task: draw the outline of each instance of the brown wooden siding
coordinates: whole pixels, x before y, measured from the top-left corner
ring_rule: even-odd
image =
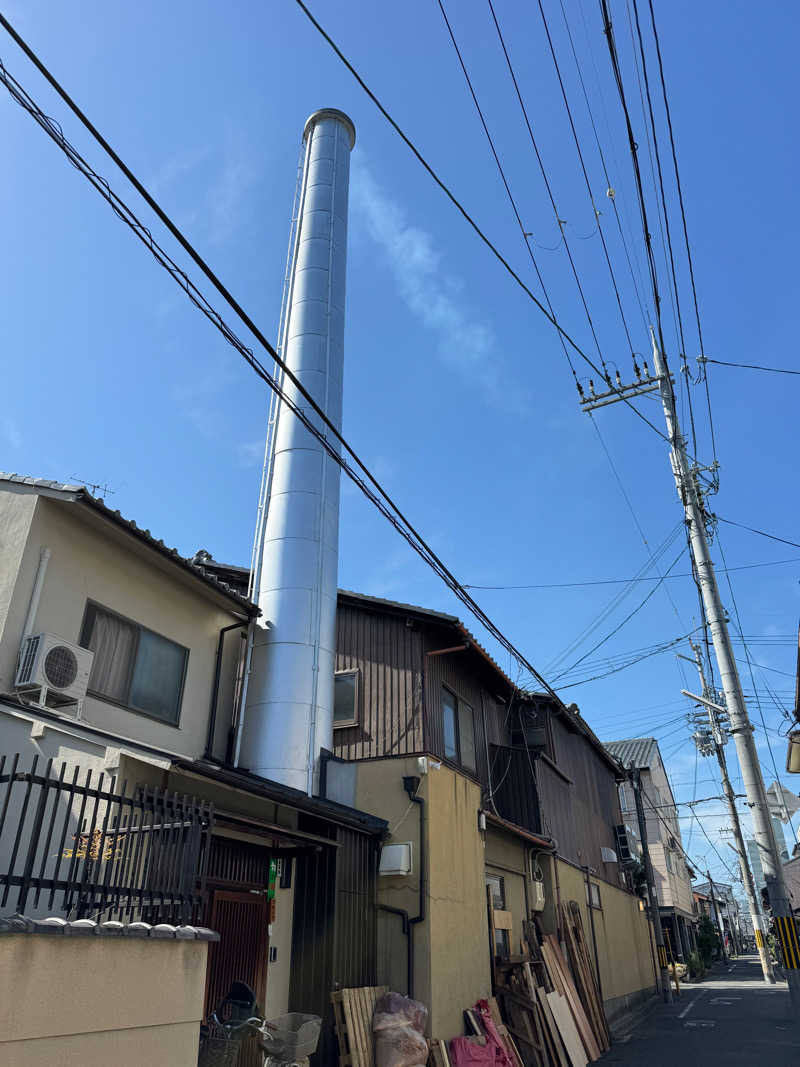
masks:
[[[489,752],[492,762],[493,798],[495,809],[501,817],[534,833],[542,833],[541,821],[535,775],[535,763],[524,749],[492,745]]]
[[[426,749],[435,757],[444,759],[444,743],[441,692],[445,686],[473,708],[477,776],[485,788],[489,788],[489,765],[487,761],[487,749],[494,744],[508,744],[509,736],[506,721],[506,708],[486,686],[476,670],[475,653],[465,651],[425,656]],[[424,640],[426,653],[453,646],[456,640],[452,631],[428,628]]]
[[[410,628],[403,617],[364,610],[340,603],[337,612],[337,644],[336,671],[359,669],[358,725],[334,730],[334,751],[337,756],[350,760],[420,753],[424,752],[423,725],[423,695],[422,636],[419,628]]]
[[[552,726],[558,769],[572,781],[567,781],[544,758],[536,762],[543,831],[556,840],[559,854],[577,864],[593,866],[601,876],[615,884],[619,881],[619,864],[604,863],[601,858],[601,846],[616,849],[614,827],[620,820],[617,787],[613,771],[605,764],[585,737],[569,730],[557,716],[552,716]]]
[[[312,1067],[336,1063],[337,1052],[330,993],[337,988],[375,985],[377,916],[376,903],[376,877],[379,842],[376,838],[302,814],[298,822],[298,828],[337,840],[339,846],[299,855],[296,862],[292,958],[289,999],[290,1011],[318,1013],[324,1021],[316,1056],[311,1058]]]

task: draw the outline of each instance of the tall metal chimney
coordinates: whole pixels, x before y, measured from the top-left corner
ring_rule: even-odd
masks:
[[[338,555],[340,469],[292,412],[280,404],[266,469],[266,515],[254,556],[255,594],[263,619],[255,631],[238,763],[252,772],[312,794],[318,792],[320,748],[332,748]],[[305,155],[301,177],[298,219],[284,313],[282,354],[286,363],[337,429],[341,429],[346,252],[350,153],[356,139],[352,121],[339,110],[322,109],[309,116],[304,129]],[[283,380],[287,395],[319,425],[319,420],[291,382]]]

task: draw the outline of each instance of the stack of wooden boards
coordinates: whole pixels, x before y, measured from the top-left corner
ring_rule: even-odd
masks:
[[[556,936],[542,933],[538,923],[524,923],[523,954],[504,960],[497,960],[495,967],[495,992],[504,1012],[508,1029],[525,1067],[582,1067],[598,1059],[610,1046],[608,1027],[584,935],[579,905],[572,901],[561,905],[559,917],[566,957]]]

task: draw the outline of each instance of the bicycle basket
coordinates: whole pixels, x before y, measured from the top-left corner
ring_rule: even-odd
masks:
[[[233,1031],[221,1025],[209,1024],[207,1033],[201,1037],[198,1061],[198,1067],[236,1067],[242,1042],[251,1031],[244,1029]]]
[[[291,1061],[309,1056],[316,1051],[322,1022],[321,1018],[314,1015],[298,1013],[290,1013],[265,1024],[258,1032],[261,1049],[273,1056]]]

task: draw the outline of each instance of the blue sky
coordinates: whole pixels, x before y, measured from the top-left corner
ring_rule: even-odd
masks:
[[[339,106],[354,119],[344,429],[349,439],[463,582],[480,585],[544,584],[634,576],[681,519],[663,441],[620,405],[594,417],[649,544],[645,547],[589,417],[580,412],[570,373],[552,328],[485,250],[292,2],[80,4],[79,14],[58,4],[16,1],[3,10],[199,248],[269,337],[276,331],[300,136],[305,117],[318,106]],[[0,416],[1,468],[110,486],[109,502],[187,554],[205,546],[220,560],[249,560],[268,397],[259,383],[32,122],[4,95],[2,330],[6,403]],[[797,98],[796,15],[783,3],[763,3],[756,20],[744,3],[659,2],[657,11],[695,266],[707,356],[791,367],[796,336],[797,146],[782,103]],[[414,0],[400,7],[316,0],[312,8],[408,133],[532,288],[538,285],[435,2]],[[711,366],[710,385],[722,485],[712,507],[726,517],[797,540],[795,499],[797,379]],[[499,0],[495,4],[605,357],[630,377],[630,357],[536,5]],[[559,320],[594,359],[592,339],[484,0],[466,0],[449,11]],[[723,545],[731,566],[796,559],[731,575],[746,634],[754,636],[755,679],[779,771],[785,758],[781,715],[766,687],[791,709],[800,579],[800,551],[724,526]],[[683,681],[672,650],[599,681],[566,690],[602,738],[658,735],[680,800],[692,799],[696,758],[684,722]],[[353,489],[343,487],[340,585],[464,614],[448,592]],[[623,587],[480,591],[480,602],[541,671],[548,668]],[[641,268],[643,248],[623,128],[595,3],[565,0],[625,231]],[[557,3],[544,2],[636,350],[648,344]],[[599,659],[674,639],[698,624],[696,594],[688,576],[659,588],[642,610],[570,677],[574,681],[604,671]],[[667,347],[676,368],[676,343],[624,2],[611,5],[643,164],[665,305]],[[2,60],[121,193],[133,195],[10,41],[3,39]],[[665,139],[661,142],[691,369],[698,349]],[[620,623],[653,585],[640,581],[563,664],[567,666]],[[717,805],[708,804],[704,826],[729,866],[734,863]],[[696,388],[693,397],[700,458],[711,459],[704,393]],[[726,870],[695,825],[689,851],[721,879]],[[718,794],[712,762],[699,760],[697,796]],[[774,777],[765,733],[758,729],[766,780]],[[644,398],[639,407],[660,426],[659,404]],[[665,569],[679,552],[679,539],[660,561]],[[686,575],[685,553],[673,570]]]

